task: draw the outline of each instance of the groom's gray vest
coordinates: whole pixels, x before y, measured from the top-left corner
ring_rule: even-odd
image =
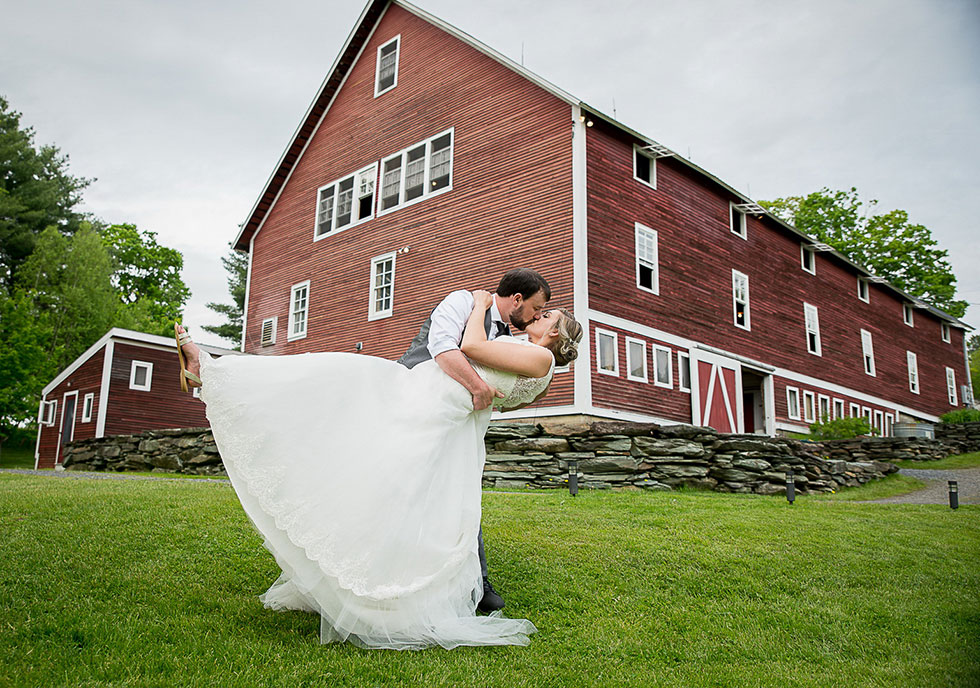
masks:
[[[406,351],[403,355],[397,362],[411,369],[420,363],[431,359],[431,355],[428,349],[428,338],[431,325],[431,312],[430,315],[422,325],[419,332],[415,337]],[[484,321],[484,330],[489,338],[492,322],[490,309],[488,309]]]

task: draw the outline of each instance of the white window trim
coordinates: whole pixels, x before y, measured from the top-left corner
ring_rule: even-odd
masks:
[[[845,402],[841,399],[835,398],[832,400],[833,414],[833,419],[835,420],[845,417]]]
[[[133,360],[131,363],[131,371],[129,385],[129,389],[144,391],[151,391],[152,383],[152,379],[153,363],[143,361]],[[147,368],[146,377],[146,382],[145,386],[140,386],[136,384],[136,369],[141,366]]]
[[[191,388],[192,390],[192,397],[199,400],[201,392],[202,388],[200,386],[196,386]]]
[[[672,351],[670,348],[654,344],[651,344],[651,348],[653,363],[653,379],[655,386],[664,388],[673,389],[672,362]],[[657,363],[657,351],[666,352],[667,370],[667,381],[662,383],[659,379]]]
[[[885,432],[884,425],[884,413],[880,410],[874,410],[874,418],[873,429],[878,431],[877,436],[884,436]]]
[[[619,377],[618,358],[618,334],[607,330],[596,328],[595,332],[596,340],[596,368],[598,373],[615,377]],[[613,370],[607,370],[601,367],[601,351],[600,340],[601,336],[608,336],[613,338]]]
[[[747,218],[746,213],[736,208],[736,204],[733,202],[729,202],[730,212],[730,231],[737,236],[747,241]],[[736,217],[739,217],[740,232],[736,227]]]
[[[277,339],[277,326],[278,316],[273,316],[268,318],[263,319],[261,323],[260,336],[260,346],[271,346],[275,344]],[[266,323],[271,323],[271,336],[269,341],[266,341],[263,337],[266,327]]]
[[[94,393],[88,393],[83,396],[81,423],[86,423],[91,422],[94,408]]]
[[[951,330],[949,324],[945,322],[941,322],[941,337],[943,342],[947,343],[951,343]]]
[[[401,36],[400,34],[378,46],[376,57],[375,91],[374,96],[376,98],[383,94],[388,92],[396,87],[398,82],[398,75],[400,59],[400,40]],[[395,54],[395,67],[394,80],[392,85],[382,90],[379,90],[380,82],[381,54],[382,49],[388,46],[393,42],[397,43]]]
[[[873,411],[870,407],[862,406],[861,409],[861,417],[865,419],[868,423],[869,427],[873,429]]]
[[[682,372],[684,364],[683,361],[685,361],[689,371],[688,380],[690,381],[691,377],[690,372],[690,354],[679,351],[677,352],[678,374],[679,375],[678,384],[679,391],[688,393],[692,392],[690,386],[684,386]]]
[[[39,416],[39,423],[45,426],[53,426],[57,413],[57,409],[58,403],[56,398],[55,400],[42,401],[41,404]]]
[[[872,334],[868,330],[861,329],[862,357],[862,369],[867,375],[876,377],[876,368],[874,355]],[[870,372],[866,363],[866,359],[870,359]]]
[[[657,188],[656,182],[657,178],[657,159],[643,151],[641,147],[634,144],[633,148],[634,156],[632,161],[633,167],[633,178],[636,180],[653,189]],[[637,174],[637,167],[636,162],[637,156],[642,156],[648,159],[650,163],[651,175],[652,180],[650,181],[640,178]]]
[[[861,418],[861,406],[855,403],[849,403],[849,413],[851,418]]]
[[[634,249],[635,261],[636,283],[637,287],[642,290],[659,296],[659,236],[657,231],[639,223],[635,223],[635,240]],[[647,232],[652,240],[654,252],[654,263],[652,266],[652,288],[642,286],[640,282],[640,273],[641,261],[639,247],[640,235]]]
[[[732,292],[733,314],[733,324],[738,327],[747,331],[751,331],[750,302],[750,288],[748,275],[734,269],[732,271]],[[743,277],[745,281],[745,325],[740,325],[737,321],[737,307],[736,288],[738,277]]]
[[[947,395],[950,406],[958,407],[958,400],[955,376],[955,370],[950,367],[946,367],[945,369],[947,389]]]
[[[395,274],[396,266],[396,252],[389,252],[372,258],[371,263],[368,320],[371,321],[390,317],[393,315],[394,293]],[[377,265],[390,259],[392,263],[390,289],[390,303],[389,308],[382,310],[376,310],[376,296],[375,273]]]
[[[818,394],[817,401],[817,417],[820,422],[824,422],[824,415],[822,412],[822,403],[826,402],[827,411],[826,416],[827,421],[832,420],[833,418],[833,411],[831,405],[830,397],[828,395]]]
[[[786,386],[787,404],[787,413],[789,419],[796,420],[801,420],[800,403],[801,402],[799,390],[797,387]],[[794,406],[793,401],[792,402],[794,395],[796,402]]]
[[[811,247],[802,244],[800,245],[801,251],[801,267],[803,271],[816,276],[816,251]],[[807,268],[805,262],[805,257],[808,252],[811,257],[811,268]]]
[[[313,231],[314,243],[368,221],[375,217],[378,206],[378,163],[375,162],[351,174],[348,174],[318,188],[314,216]],[[339,201],[339,184],[344,181],[353,178],[352,213],[352,220],[341,227],[334,227],[322,234],[318,234],[319,228],[318,222],[321,196],[323,192],[334,186],[338,187],[334,195],[331,223],[335,225],[337,216],[337,205]],[[358,184],[359,178],[366,173],[370,173],[374,181],[374,195],[371,211],[367,216],[354,220],[355,209],[359,207]]]
[[[310,307],[311,296],[310,285],[310,279],[305,281],[292,285],[290,291],[288,319],[287,328],[287,342],[293,341],[305,338],[309,329]],[[304,326],[302,332],[294,333],[295,317],[294,308],[296,292],[305,287],[306,289],[306,302],[304,322]]]
[[[884,430],[883,435],[889,437],[893,436],[893,426],[895,421],[894,417],[892,413],[885,413],[884,418]]]
[[[907,302],[903,302],[903,322],[908,326],[914,328],[914,309],[912,304]]]
[[[907,361],[909,385],[909,389],[912,393],[919,394],[921,385],[920,384],[919,375],[917,367],[917,357],[916,353],[907,350]]]
[[[866,303],[870,303],[870,284],[867,279],[859,277],[857,279],[857,295],[860,300]],[[862,287],[863,286],[864,295],[862,298]]]
[[[628,336],[625,337],[626,357],[626,371],[628,380],[643,382],[648,382],[648,371],[646,341]],[[641,356],[642,370],[642,377],[632,375],[634,361],[632,360],[630,344],[640,344],[642,351]]]
[[[816,396],[814,392],[807,390],[803,392],[803,409],[804,421],[808,423],[812,423],[816,422],[817,407],[816,406]],[[807,413],[808,409],[807,401],[809,398],[809,414]]]
[[[819,322],[819,317],[818,308],[811,304],[804,302],[804,316],[806,336],[806,346],[809,353],[818,356],[822,356],[822,349]],[[810,348],[810,337],[811,331],[815,336],[815,350]],[[812,320],[815,326],[813,330],[810,329],[809,324],[808,311],[812,312]]]
[[[376,216],[380,217],[452,190],[455,181],[454,162],[454,153],[456,140],[454,126],[424,140],[407,147],[396,153],[387,156],[380,161],[376,189]],[[426,146],[422,195],[408,201],[404,200],[405,192],[405,176],[407,169],[404,158],[400,168],[399,195],[399,201],[390,208],[383,208],[384,167],[386,162],[407,154],[407,152],[416,148],[422,145]],[[447,134],[450,134],[449,157],[449,183],[444,187],[432,192],[427,191],[430,185],[431,142]]]

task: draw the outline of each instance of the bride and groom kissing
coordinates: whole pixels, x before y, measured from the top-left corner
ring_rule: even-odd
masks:
[[[480,524],[484,443],[491,408],[514,409],[535,402],[547,393],[554,369],[575,359],[583,330],[566,309],[544,310],[551,295],[547,281],[534,270],[519,268],[506,272],[494,293],[455,291],[436,306],[399,362],[347,353],[209,358],[177,327],[183,377],[203,386],[201,394],[226,470],[245,510],[283,572],[261,599],[268,608],[305,610],[321,615],[321,642],[347,641],[366,648],[417,649],[434,646],[527,644],[534,627],[530,621],[502,617],[503,600],[490,584]],[[510,336],[511,325],[527,333],[527,341]]]

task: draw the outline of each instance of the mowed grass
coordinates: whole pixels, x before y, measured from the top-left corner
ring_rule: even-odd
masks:
[[[5,446],[0,449],[0,468],[21,469],[33,469],[35,465],[34,446]]]
[[[980,452],[974,452],[960,455],[951,456],[944,459],[933,461],[914,461],[908,460],[892,462],[900,468],[911,469],[946,470],[967,469],[980,467]]]
[[[539,628],[529,647],[477,648],[401,653],[318,643],[319,619],[311,614],[266,611],[257,598],[279,573],[227,484],[201,481],[119,481],[0,474],[0,686],[502,686],[976,686],[980,679],[980,507],[852,504],[802,497],[791,507],[783,498],[709,493],[671,493],[549,492],[484,494],[484,526],[493,580],[506,599],[508,616],[530,618]]]

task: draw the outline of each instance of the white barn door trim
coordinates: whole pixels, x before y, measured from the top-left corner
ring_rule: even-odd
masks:
[[[697,349],[690,348],[692,421],[695,425],[711,427],[723,433],[743,433],[744,429],[741,364],[737,360]]]

